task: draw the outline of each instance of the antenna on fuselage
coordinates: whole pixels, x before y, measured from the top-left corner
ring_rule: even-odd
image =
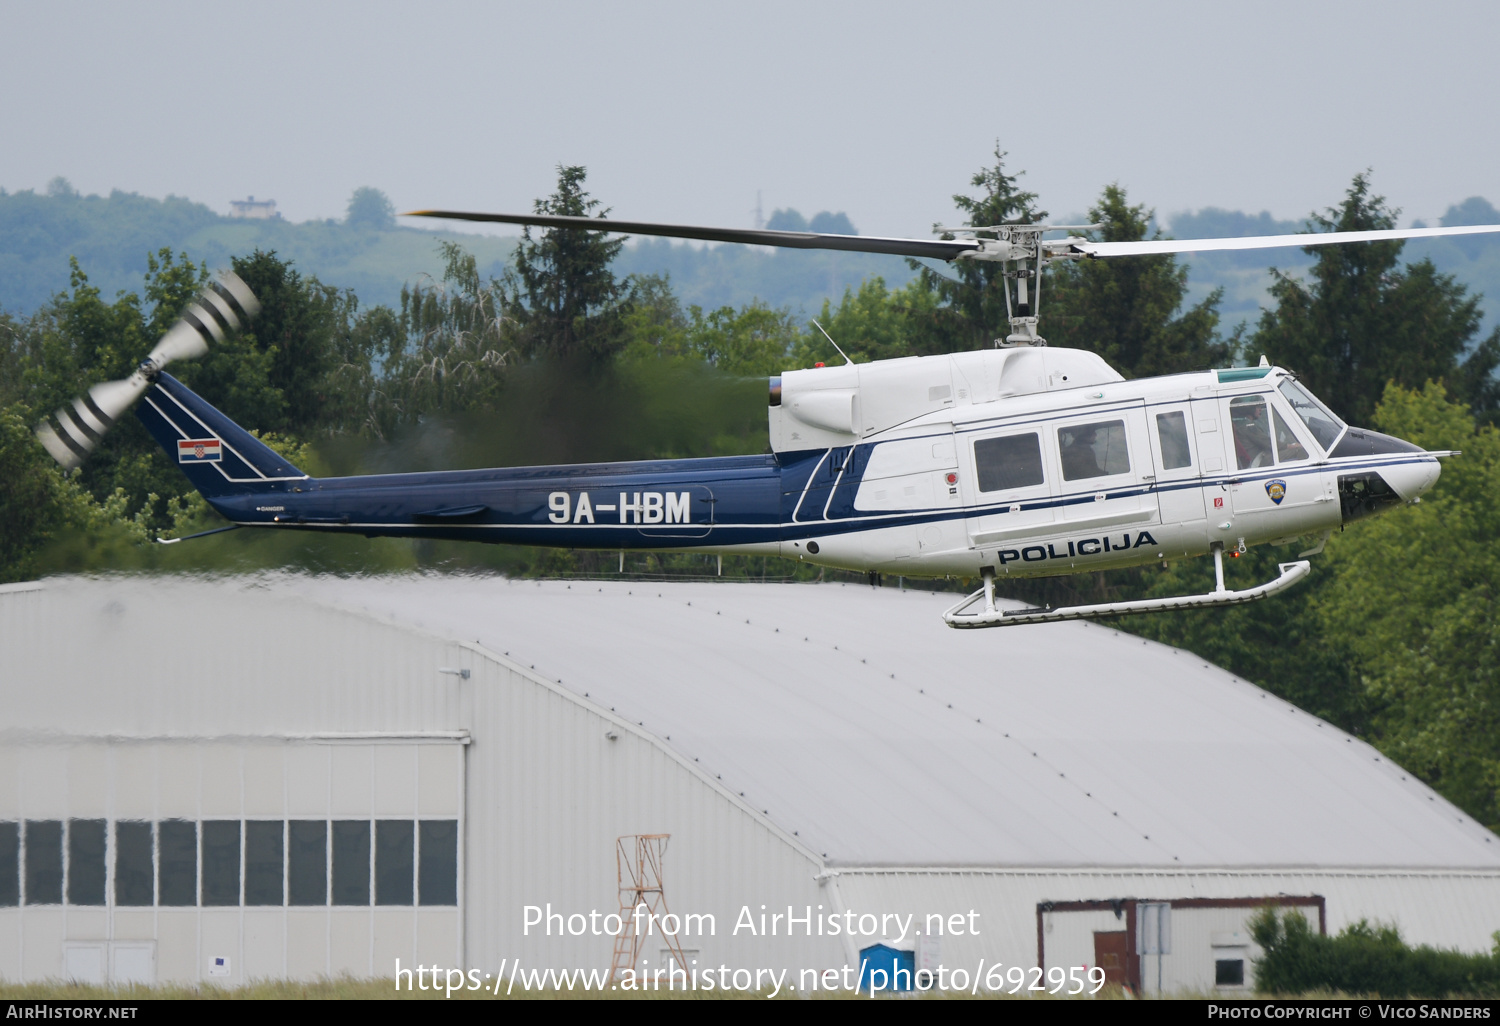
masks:
[[[853,365],[854,361],[848,357],[823,327],[816,319],[812,319],[812,322],[836,350],[844,359],[847,365]]]

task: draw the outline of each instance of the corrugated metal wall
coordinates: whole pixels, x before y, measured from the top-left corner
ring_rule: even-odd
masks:
[[[21,800],[21,780],[71,773],[56,761],[58,750],[104,751],[151,742],[184,744],[200,758],[265,743],[330,742],[329,735],[468,733],[464,861],[465,965],[494,972],[505,958],[538,968],[608,967],[612,938],[523,933],[525,905],[551,906],[562,914],[617,911],[615,838],[632,833],[672,833],[666,860],[666,896],[672,912],[713,915],[715,936],[681,940],[705,964],[796,967],[839,964],[844,950],[828,938],[761,937],[733,927],[742,907],[816,906],[828,898],[817,881],[818,860],[760,818],[739,799],[642,731],[493,653],[437,639],[408,628],[268,592],[252,584],[113,579],[51,582],[44,589],[0,591],[0,678],[5,707],[0,731],[0,817],[44,814]],[[327,971],[328,963],[288,957],[287,973],[302,977]],[[26,943],[55,949],[75,926],[61,925],[57,936]],[[63,789],[48,816],[73,816]],[[196,795],[202,780],[181,781]],[[443,669],[470,669],[467,680]],[[163,965],[176,979],[185,970]]]
[[[836,871],[836,885],[848,906],[913,914],[918,925],[929,915],[978,912],[979,935],[946,935],[940,944],[944,963],[974,970],[981,961],[1031,967],[1037,963],[1037,905],[1042,902],[1085,901],[1121,899],[1158,900],[1322,895],[1325,899],[1330,934],[1359,919],[1397,924],[1407,942],[1476,952],[1493,948],[1492,932],[1500,928],[1500,872],[1366,870],[1309,869],[1302,871],[1203,870],[1115,872],[961,869],[872,869]],[[1173,953],[1166,958],[1165,989],[1203,986],[1202,972],[1212,964],[1207,952],[1208,931],[1229,929],[1255,912],[1251,909],[1223,915],[1174,913]],[[1044,914],[1049,966],[1080,958],[1092,948],[1091,930],[1112,928],[1110,912]]]

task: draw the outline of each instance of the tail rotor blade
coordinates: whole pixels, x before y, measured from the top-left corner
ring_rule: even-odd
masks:
[[[45,448],[64,469],[70,470],[79,465],[98,444],[103,436],[149,387],[151,381],[139,370],[128,379],[97,384],[70,405],[62,407],[38,426],[35,433]]]
[[[226,272],[202,290],[130,378],[95,385],[83,396],[56,411],[34,429],[41,444],[66,471],[80,465],[115,422],[145,393],[161,370],[173,360],[192,359],[207,353],[210,343],[222,342],[228,333],[246,327],[261,308],[252,291],[233,272]]]
[[[259,311],[260,305],[251,291],[238,276],[225,271],[216,281],[212,281],[188,307],[147,358],[147,362],[159,370],[174,360],[198,358],[207,352],[211,344],[221,343],[228,333],[245,327]]]

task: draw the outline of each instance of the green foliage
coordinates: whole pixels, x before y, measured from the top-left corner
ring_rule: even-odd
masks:
[[[999,262],[956,260],[945,274],[912,262],[914,268],[920,267],[918,280],[922,289],[937,296],[937,301],[921,320],[919,355],[987,348],[998,333],[1002,337],[1009,331],[1003,266]],[[970,184],[981,191],[978,196],[954,195],[954,203],[965,216],[964,224],[977,227],[1014,223],[1034,223],[1045,219],[1047,213],[1036,208],[1037,195],[1019,188],[1020,174],[1007,174],[1004,164],[1006,155],[997,144],[994,152],[995,164],[974,174]],[[993,233],[980,233],[980,237],[994,237]]]
[[[1153,376],[1229,365],[1235,346],[1220,339],[1217,335],[1219,291],[1189,309],[1181,310],[1187,293],[1187,269],[1169,254],[1120,260],[1086,260],[1053,266],[1050,296],[1043,294],[1044,323],[1050,344],[1095,351],[1128,378]],[[1145,240],[1154,214],[1142,205],[1129,206],[1124,189],[1116,183],[1106,187],[1099,203],[1089,210],[1089,220],[1104,227],[1091,235],[1104,242]]]
[[[395,228],[395,208],[387,196],[380,190],[369,186],[356,189],[351,195],[346,212],[346,224],[352,227],[383,231]]]
[[[922,333],[935,317],[940,298],[917,279],[902,288],[890,290],[882,277],[865,279],[857,291],[846,289],[836,309],[826,300],[818,319],[833,340],[856,362],[903,357],[922,349]],[[803,334],[793,351],[793,365],[810,366],[816,362],[841,363],[842,359],[821,332],[813,328]]]
[[[368,377],[371,396],[365,428],[383,439],[423,416],[493,408],[505,388],[505,369],[514,357],[514,323],[507,320],[508,298],[503,286],[495,280],[482,281],[475,258],[455,244],[442,243],[445,268],[442,281],[419,282],[402,291],[400,315],[377,308],[355,323],[349,361],[364,359],[363,364],[349,363],[350,373]],[[371,361],[376,356],[383,361],[378,382]]]
[[[1340,637],[1360,675],[1361,686],[1376,709],[1375,732],[1380,749],[1492,829],[1500,827],[1500,608],[1500,557],[1493,540],[1500,535],[1500,431],[1488,426],[1477,431],[1468,410],[1447,400],[1440,386],[1430,384],[1420,392],[1390,386],[1375,416],[1378,427],[1433,449],[1463,449],[1463,456],[1445,461],[1440,481],[1418,506],[1357,525],[1329,549],[1330,582],[1317,600],[1318,626],[1324,637]]]
[[[1313,932],[1304,915],[1296,910],[1280,915],[1274,907],[1266,907],[1250,920],[1251,935],[1265,953],[1255,964],[1255,985],[1261,993],[1289,995],[1320,991],[1387,997],[1494,997],[1500,994],[1500,944],[1493,952],[1470,954],[1426,946],[1412,947],[1403,942],[1397,928],[1370,924],[1364,920],[1351,924],[1332,937]]]
[[[521,352],[528,356],[544,356],[569,361],[604,362],[625,346],[622,317],[628,304],[628,286],[616,279],[610,266],[625,241],[607,233],[565,229],[543,229],[535,239],[532,226],[525,226],[513,263],[514,293],[508,312],[518,325]],[[535,202],[535,213],[579,217],[606,217],[609,211],[583,189],[586,169],[580,166],[560,166],[557,191],[549,198]]]
[[[1478,302],[1453,276],[1439,273],[1429,259],[1397,267],[1404,242],[1391,241],[1320,247],[1310,251],[1315,258],[1310,282],[1277,271],[1270,291],[1276,306],[1262,314],[1250,351],[1267,355],[1274,363],[1291,368],[1338,414],[1355,425],[1368,423],[1386,383],[1392,380],[1408,388],[1420,388],[1427,380],[1446,380],[1451,386],[1481,389],[1486,376],[1471,368],[1469,374],[1460,373],[1462,358],[1477,334],[1480,322]],[[1395,212],[1370,191],[1368,174],[1356,175],[1341,205],[1312,220],[1323,232],[1394,228]],[[1492,369],[1500,359],[1500,337],[1497,333],[1479,358]],[[1488,395],[1468,397],[1488,401]]]

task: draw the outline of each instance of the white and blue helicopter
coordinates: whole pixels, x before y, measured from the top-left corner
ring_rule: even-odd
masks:
[[[1272,596],[1309,573],[1307,559],[1281,564],[1277,579],[1243,591],[1225,587],[1223,558],[1257,544],[1320,538],[1301,558],[1318,553],[1333,528],[1417,500],[1439,478],[1441,453],[1341,422],[1286,369],[1263,365],[1127,381],[1093,352],[1047,347],[1037,328],[1041,271],[1052,261],[1220,250],[1310,246],[1496,232],[1496,225],[1218,239],[1105,242],[1046,234],[1098,227],[1019,224],[938,230],[947,237],[926,240],[693,227],[579,217],[420,211],[423,216],[802,248],[1004,263],[1011,333],[986,350],[788,371],[769,381],[769,455],[318,478],[298,469],[163,371],[171,360],[195,358],[256,315],[256,297],[232,274],[213,281],[128,379],[99,385],[37,426],[38,439],[64,468],[76,467],[131,405],[169,456],[230,526],[583,548],[776,555],[842,569],[909,576],[979,578],[984,586],[944,613],[951,627],[976,628],[1237,604]],[[996,580],[1095,571],[1210,553],[1215,560],[1216,588],[1202,595],[1042,609],[1005,610],[995,605]]]

